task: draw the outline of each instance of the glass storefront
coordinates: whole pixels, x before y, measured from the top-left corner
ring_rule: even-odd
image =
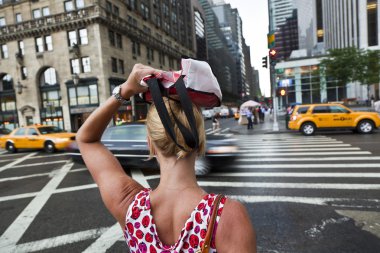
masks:
[[[283,97],[280,97],[281,105],[285,106],[296,102],[305,104],[312,103],[318,103],[332,101],[338,101],[343,99],[344,90],[343,87],[338,87],[336,81],[326,78],[324,75],[320,70],[318,65],[312,65],[308,66],[303,66],[292,68],[280,69],[276,69],[276,73],[277,87],[287,87],[287,95]],[[323,86],[323,80],[326,79],[327,86]]]
[[[41,102],[42,108],[40,109],[41,119],[41,123],[45,125],[51,125],[56,126],[64,130],[64,124],[61,103],[61,95],[60,86],[57,82],[57,77],[56,70],[50,67],[43,72],[40,77],[40,88]]]
[[[76,86],[72,80],[66,82],[68,93],[68,97],[70,112],[71,127],[71,131],[76,132],[86,120],[92,111],[94,111],[99,105],[99,98],[97,78],[81,78]]]
[[[15,92],[13,86],[13,78],[8,74],[3,75],[5,76],[0,77],[0,128],[7,128],[11,130],[15,129],[15,128],[19,127],[19,122],[17,113],[16,102],[16,97]]]

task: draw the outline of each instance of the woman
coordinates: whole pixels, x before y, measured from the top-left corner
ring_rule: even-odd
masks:
[[[107,208],[123,228],[125,237],[132,253],[137,252],[195,252],[203,245],[205,232],[215,198],[215,194],[207,194],[197,183],[194,168],[196,156],[203,152],[205,143],[203,120],[200,111],[194,106],[193,110],[200,135],[199,148],[195,150],[180,151],[166,133],[154,106],[150,108],[147,118],[148,142],[151,155],[155,154],[160,166],[160,183],[155,190],[145,189],[133,179],[125,174],[120,164],[112,154],[100,141],[101,136],[112,117],[121,104],[120,100],[129,98],[135,94],[146,91],[146,87],[140,86],[139,81],[146,76],[161,72],[147,66],[136,64],[126,82],[122,84],[118,94],[110,98],[96,110],[90,116],[79,130],[76,138],[84,160],[95,181],[99,187],[102,198]],[[224,198],[219,205],[218,214],[216,221],[216,232],[213,237],[210,252],[256,252],[255,234],[245,207],[239,202]],[[187,124],[183,111],[175,102],[170,102],[171,109],[183,123]],[[175,127],[178,142],[188,148],[177,128]]]

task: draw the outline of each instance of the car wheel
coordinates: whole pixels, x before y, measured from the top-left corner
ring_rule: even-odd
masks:
[[[49,141],[45,142],[44,148],[45,152],[50,153],[54,153],[55,151],[55,147],[53,142]]]
[[[17,152],[17,149],[13,143],[9,142],[6,144],[6,149],[9,153],[13,153]]]
[[[301,131],[305,136],[309,136],[314,134],[316,129],[316,127],[314,123],[310,122],[306,122],[304,123],[303,123],[301,127]]]
[[[195,162],[195,174],[198,175],[205,175],[209,173],[211,169],[211,166],[207,159],[204,157],[198,157]]]
[[[357,126],[357,131],[360,133],[369,134],[367,133],[372,133],[373,129],[374,129],[374,125],[372,121],[368,120],[363,120],[359,122]]]

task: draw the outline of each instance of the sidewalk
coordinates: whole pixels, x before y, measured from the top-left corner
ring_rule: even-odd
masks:
[[[232,127],[231,127],[229,131],[234,134],[248,135],[261,134],[270,134],[287,133],[292,131],[286,129],[285,122],[285,115],[284,113],[280,113],[277,118],[278,118],[278,122],[277,120],[279,131],[273,131],[273,119],[269,116],[271,115],[266,115],[264,123],[258,123],[257,125],[253,125],[253,129],[247,129],[247,125],[239,125],[237,121],[236,122],[236,126]]]

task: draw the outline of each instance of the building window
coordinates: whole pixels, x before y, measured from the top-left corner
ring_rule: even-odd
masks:
[[[125,74],[124,65],[124,61],[120,59],[118,60],[119,62],[119,66],[118,64],[119,69],[119,73],[124,74]]]
[[[111,57],[111,64],[112,72],[117,73],[118,69],[117,68],[117,59],[113,57]]]
[[[147,6],[143,3],[141,3],[141,12],[142,16],[146,19],[149,19],[150,13],[149,15],[149,10],[148,6]]]
[[[116,33],[116,46],[121,49],[123,48],[122,43],[122,35],[118,33]]]
[[[159,61],[160,65],[165,65],[165,54],[163,52],[159,52]]]
[[[108,35],[109,33],[109,38],[110,44],[111,46],[115,46],[119,48],[122,48],[122,35],[111,30],[109,30]]]
[[[37,53],[40,53],[46,51],[52,51],[53,49],[52,39],[51,35],[47,35],[43,37],[39,37],[35,38],[36,50]]]
[[[0,27],[5,26],[6,26],[6,22],[4,17],[0,17]]]
[[[92,84],[90,85],[70,87],[69,90],[69,100],[70,106],[78,106],[91,105],[95,105],[99,103],[98,96],[97,84]]]
[[[69,12],[74,10],[74,6],[72,1],[65,1],[64,4],[65,12]]]
[[[80,73],[80,66],[79,59],[71,59],[70,62],[71,68],[71,72],[72,74],[76,74]]]
[[[9,58],[8,52],[8,48],[6,44],[1,44],[3,45],[0,45],[1,54],[1,58],[4,59],[5,59]]]
[[[68,42],[70,47],[74,46],[75,45],[86,45],[88,44],[88,40],[87,29],[85,28],[82,29],[70,31],[68,33]],[[78,40],[79,37],[79,42]]]
[[[37,19],[41,17],[41,10],[39,9],[34,9],[32,12],[33,19]]]
[[[82,72],[85,73],[91,72],[90,59],[90,57],[83,57],[81,58],[82,64]]]
[[[15,17],[16,21],[16,23],[18,23],[22,22],[22,17],[21,13],[16,13]]]
[[[147,60],[150,61],[154,61],[154,50],[152,48],[146,47],[147,53]]]
[[[118,7],[114,5],[113,8],[113,13],[118,16],[119,16],[119,7]]]
[[[367,0],[367,17],[368,37],[368,46],[374,46],[378,45],[378,19],[377,14],[378,16],[378,11],[377,0]]]
[[[42,10],[42,15],[45,16],[49,16],[50,14],[50,12],[49,7],[43,7]]]
[[[139,55],[141,55],[140,48],[140,43],[136,42],[137,41],[132,41],[132,54],[135,55],[141,56]]]
[[[174,61],[170,56],[169,58],[169,68],[173,69],[174,67]]]
[[[18,52],[22,55],[26,54],[25,53],[24,48],[24,42],[22,41],[18,41]]]
[[[136,8],[136,0],[126,0],[127,5],[131,10],[135,10]]]
[[[24,66],[22,66],[21,69],[21,79],[23,80],[27,79],[27,68]]]
[[[81,9],[85,7],[84,2],[84,0],[76,0],[76,7],[77,9]]]
[[[108,1],[106,1],[106,10],[112,13],[112,3]]]
[[[51,68],[46,69],[42,75],[40,77],[40,86],[52,86],[57,85],[56,69],[55,71],[55,69],[50,67]]]
[[[114,31],[110,30],[109,29],[108,35],[109,33],[109,38],[110,44],[111,46],[115,46],[115,35]]]
[[[71,59],[70,61],[71,69],[71,73],[73,74],[86,73],[91,72],[91,70],[90,57],[81,57],[83,58],[75,59]]]

